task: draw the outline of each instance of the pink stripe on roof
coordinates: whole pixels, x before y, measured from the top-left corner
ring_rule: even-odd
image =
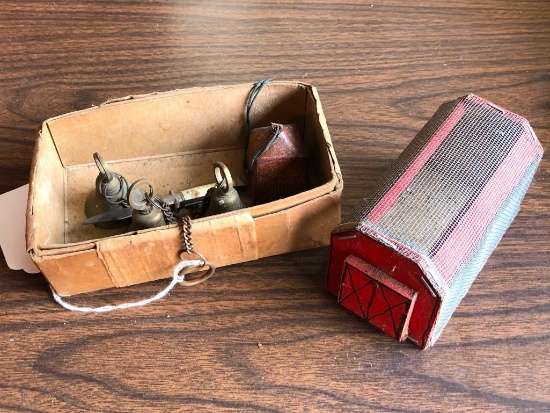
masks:
[[[451,113],[448,118],[439,128],[422,151],[418,155],[414,161],[406,171],[402,174],[398,180],[382,198],[375,207],[371,210],[366,219],[374,223],[378,222],[413,179],[440,145],[445,138],[455,126],[465,113],[464,101],[460,101]]]
[[[450,284],[461,266],[482,238],[493,219],[504,202],[508,198],[527,170],[532,162],[540,154],[540,148],[533,145],[527,129],[521,136],[470,207],[433,259],[435,265],[444,280]],[[518,162],[519,158],[523,162]]]
[[[513,112],[511,112],[483,98],[473,94],[467,95],[467,100],[471,101],[482,106],[488,106],[495,110],[499,111],[500,113],[499,115],[512,121],[520,124],[525,127],[528,125],[527,120],[521,116]]]

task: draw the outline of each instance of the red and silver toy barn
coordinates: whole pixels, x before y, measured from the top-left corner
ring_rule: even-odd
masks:
[[[543,150],[527,120],[474,95],[470,95],[442,105],[376,186],[371,196],[364,200],[353,219],[336,227],[331,236],[331,252],[327,290],[338,297],[339,303],[386,333],[400,341],[407,339],[423,348],[432,346],[519,210],[519,206],[540,161]]]

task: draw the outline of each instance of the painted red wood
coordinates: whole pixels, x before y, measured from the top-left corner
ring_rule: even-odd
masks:
[[[397,340],[402,341],[408,337],[408,325],[417,296],[416,292],[382,271],[374,267],[358,257],[351,255],[345,261],[338,300],[339,303]]]
[[[331,235],[331,251],[327,283],[327,291],[339,297],[343,279],[342,275],[347,259],[351,256],[361,257],[364,262],[386,274],[407,288],[417,293],[416,300],[414,306],[409,314],[407,338],[422,348],[426,348],[428,335],[433,325],[441,301],[432,289],[428,288],[422,280],[424,275],[416,263],[388,247],[369,237],[354,228],[337,229]]]

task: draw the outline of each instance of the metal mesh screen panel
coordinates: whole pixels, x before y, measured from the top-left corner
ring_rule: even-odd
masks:
[[[496,106],[473,94],[441,106],[402,154],[375,188],[373,194],[360,205],[353,219],[360,222],[359,230],[396,250],[418,263],[443,301],[430,340],[430,346],[434,342],[517,213],[521,202],[542,156],[542,149],[527,121],[523,118]]]
[[[428,345],[433,345],[439,336],[455,310],[486,262],[492,252],[496,247],[507,229],[519,211],[519,205],[530,183],[539,163],[537,159],[531,166],[526,174],[496,214],[488,229],[481,240],[461,267],[450,286],[450,292],[441,309]]]

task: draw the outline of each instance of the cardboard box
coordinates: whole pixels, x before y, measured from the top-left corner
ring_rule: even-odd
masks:
[[[170,277],[174,267],[179,261],[180,227],[175,225],[120,234],[120,230],[109,230],[83,225],[85,198],[94,187],[97,170],[91,155],[98,151],[114,171],[121,173],[131,182],[145,177],[154,183],[158,195],[166,195],[171,188],[179,190],[214,182],[212,162],[223,161],[235,176],[243,174],[245,123],[245,104],[252,84],[171,91],[111,100],[99,106],[50,119],[44,122],[38,135],[33,159],[27,213],[27,249],[33,260],[59,295],[66,296],[113,287],[120,287]],[[266,85],[256,100],[251,118],[253,127],[267,126],[272,122],[297,125],[302,133],[313,189],[281,200],[211,217],[198,219],[193,222],[193,238],[196,250],[218,267],[302,249],[328,245],[331,229],[340,222],[340,200],[343,182],[317,92],[313,86],[295,82],[273,82]]]

